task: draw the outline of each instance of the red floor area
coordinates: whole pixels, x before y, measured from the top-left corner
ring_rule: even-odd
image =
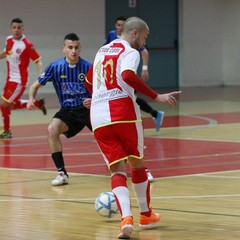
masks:
[[[191,116],[165,116],[163,122],[163,126],[161,127],[167,127],[190,126],[207,125],[212,123],[213,122],[220,124],[235,123],[239,123],[240,116],[240,112],[234,112],[232,113],[220,113],[210,114],[212,113],[206,114],[202,114]],[[154,128],[154,123],[153,119],[149,118],[147,118],[143,120],[144,128]]]
[[[211,172],[240,169],[240,143],[191,140],[168,139],[145,137],[145,143],[146,147],[145,154],[146,165],[151,171],[154,177],[161,177]],[[0,167],[48,170],[56,171],[51,158],[48,147],[46,133],[47,125],[29,125],[27,126],[16,126],[12,128],[14,134],[14,138],[10,140],[2,140],[0,143]],[[64,149],[65,163],[69,172],[99,174],[110,175],[97,146],[93,136],[87,129],[80,134],[70,139],[62,138]],[[240,113],[231,113],[227,114],[208,114],[197,117],[185,116],[169,116],[165,117],[163,127],[208,125],[214,122],[221,123],[229,123],[238,122],[240,117]],[[144,128],[154,128],[154,121],[150,118],[144,120]]]

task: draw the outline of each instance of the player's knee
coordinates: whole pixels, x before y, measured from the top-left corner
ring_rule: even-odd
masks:
[[[48,137],[50,138],[54,138],[58,136],[59,136],[59,134],[57,130],[56,126],[52,125],[54,124],[49,124],[47,131],[48,129]]]
[[[110,166],[110,170],[112,174],[119,172],[121,172],[125,173],[126,171],[126,165],[125,161],[120,161],[115,163],[111,165]]]
[[[144,167],[144,163],[143,159],[131,158],[130,159],[129,157],[128,162],[131,168],[140,168]]]

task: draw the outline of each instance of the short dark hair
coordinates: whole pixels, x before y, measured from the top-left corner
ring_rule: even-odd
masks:
[[[12,23],[18,23],[23,24],[23,20],[20,18],[14,18],[13,20],[12,18],[11,24],[12,26]]]
[[[115,19],[115,23],[117,23],[117,21],[125,21],[129,18],[127,16],[123,15],[121,16],[120,16]]]
[[[64,37],[64,41],[67,40],[75,41],[79,41],[80,40],[77,34],[73,33],[69,33]]]

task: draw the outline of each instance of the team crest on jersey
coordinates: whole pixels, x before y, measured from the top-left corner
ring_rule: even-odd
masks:
[[[81,81],[84,81],[85,79],[85,74],[81,73],[78,75],[78,79]]]
[[[17,50],[16,48],[16,53],[19,54],[21,53],[21,49],[19,47]]]

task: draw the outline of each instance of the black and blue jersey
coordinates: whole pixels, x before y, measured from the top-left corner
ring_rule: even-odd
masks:
[[[70,108],[79,107],[83,106],[83,100],[92,96],[87,90],[84,84],[85,79],[85,75],[86,75],[91,65],[91,63],[81,58],[80,57],[77,64],[73,65],[69,64],[66,60],[66,58],[63,58],[51,63],[45,70],[43,74],[38,78],[39,83],[44,86],[48,82],[52,82],[54,86],[56,92],[59,99],[59,102],[62,108]]]

